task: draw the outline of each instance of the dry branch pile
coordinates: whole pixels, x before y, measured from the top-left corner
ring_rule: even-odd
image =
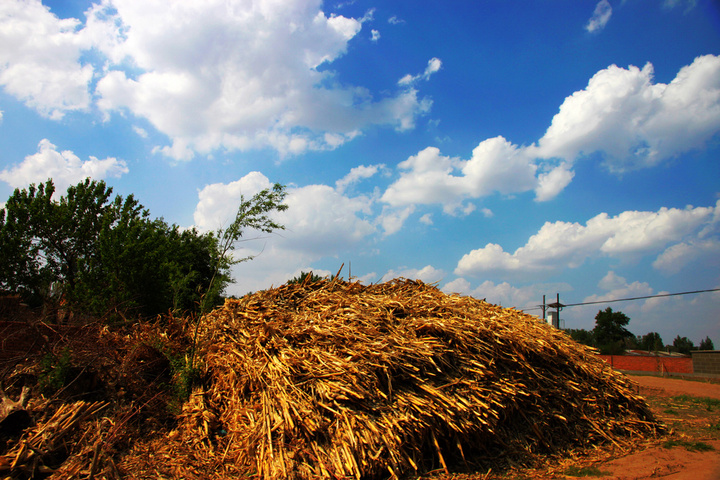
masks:
[[[197,392],[186,406],[179,428],[166,439],[141,444],[124,460],[123,468],[138,477],[164,474],[191,478],[255,476],[262,478],[386,478],[435,469],[455,470],[496,468],[517,462],[527,463],[544,456],[605,443],[620,444],[655,432],[659,428],[643,399],[635,395],[630,382],[559,331],[526,314],[467,297],[446,294],[419,281],[400,280],[369,286],[335,280],[288,285],[233,300],[206,316],[201,327],[202,349],[209,389]]]

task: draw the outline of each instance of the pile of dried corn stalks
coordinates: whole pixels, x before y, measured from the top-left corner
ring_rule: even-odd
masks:
[[[431,469],[486,469],[604,443],[623,444],[634,437],[645,436],[659,428],[643,399],[635,395],[630,382],[559,331],[526,314],[467,297],[446,294],[419,281],[399,280],[371,286],[337,280],[298,285],[291,284],[230,301],[204,318],[201,328],[202,350],[210,388],[196,393],[186,408],[179,428],[170,439],[142,446],[126,459],[124,467],[139,475],[182,474],[185,478],[251,476],[267,479],[292,478],[388,478]],[[152,453],[168,460],[164,471],[141,460]]]

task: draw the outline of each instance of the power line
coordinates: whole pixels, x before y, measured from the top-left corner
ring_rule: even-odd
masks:
[[[567,304],[563,305],[563,308],[573,306],[577,306],[608,303],[609,303],[654,298],[675,296],[711,292],[720,291],[720,287],[714,289],[699,290],[693,291],[652,295],[617,299],[605,300]],[[534,308],[525,309],[522,311],[526,311],[542,309],[542,305]]]

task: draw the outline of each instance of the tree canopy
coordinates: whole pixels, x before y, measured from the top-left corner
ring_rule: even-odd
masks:
[[[715,348],[713,343],[711,339],[707,336],[706,335],[706,339],[700,341],[699,350],[714,350]]]
[[[695,349],[693,341],[685,337],[681,337],[677,335],[672,344],[679,353],[688,354],[694,349]]]
[[[604,310],[600,310],[595,318],[596,324],[593,332],[594,340],[597,346],[603,354],[621,354],[625,349],[625,339],[635,336],[625,328],[630,323],[630,318],[620,311],[613,312],[612,308],[609,307]]]
[[[280,227],[266,216],[267,212],[277,208],[284,195],[283,186],[276,185],[271,194],[267,191],[243,202],[233,226],[227,232],[203,234],[194,229],[182,229],[161,219],[151,219],[148,211],[130,195],[125,198],[118,195],[111,200],[112,189],[103,182],[87,179],[69,189],[58,201],[52,199],[55,189],[52,180],[23,189],[16,189],[0,213],[0,292],[20,294],[26,302],[35,306],[61,301],[73,311],[96,315],[121,314],[155,315],[169,310],[192,311],[218,303],[225,288],[231,282],[230,267],[235,262],[228,254],[245,227],[267,232]]]
[[[639,349],[645,350],[649,352],[654,351],[661,351],[664,347],[663,341],[659,333],[655,332],[649,332],[649,333],[641,337],[639,343]]]

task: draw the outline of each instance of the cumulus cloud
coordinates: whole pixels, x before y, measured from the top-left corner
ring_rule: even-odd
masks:
[[[565,292],[571,290],[570,286],[564,283],[542,284],[542,283],[524,286],[515,286],[507,282],[496,283],[488,280],[473,288],[470,282],[464,278],[460,277],[444,285],[441,289],[446,293],[451,294],[455,293],[463,295],[468,295],[478,299],[485,299],[488,303],[521,309],[535,308],[542,302],[542,296],[548,292]],[[535,311],[530,311],[531,314],[540,314]]]
[[[666,159],[702,146],[720,131],[720,56],[707,55],[694,60],[692,64],[681,69],[670,84],[653,84],[653,67],[649,63],[642,69],[632,66],[627,69],[611,66],[595,74],[586,88],[566,98],[543,137],[535,144],[524,146],[515,145],[501,136],[484,140],[474,149],[470,159],[444,156],[437,147],[428,147],[398,164],[399,178],[386,189],[381,200],[393,206],[440,204],[447,214],[455,215],[472,211],[472,206],[464,202],[497,193],[507,196],[534,190],[536,201],[547,201],[556,197],[574,178],[573,164],[579,159],[600,151],[607,169],[616,173],[654,166]],[[400,83],[411,84],[439,69],[441,64],[431,62],[424,75],[405,76]]]
[[[467,213],[472,210],[463,201],[487,196],[493,193],[508,194],[519,193],[537,188],[538,180],[535,175],[537,168],[527,150],[512,144],[502,137],[496,137],[482,142],[474,149],[469,160],[443,156],[437,147],[429,147],[399,164],[400,178],[387,188],[382,197],[382,201],[394,206],[421,204],[443,204],[444,211],[450,214]]]
[[[378,124],[403,130],[413,128],[417,117],[427,112],[432,102],[409,85],[376,98],[364,87],[341,84],[328,66],[347,51],[348,43],[361,31],[363,22],[373,20],[371,10],[361,20],[323,13],[321,0],[293,0],[279,3],[271,0],[249,2],[213,0],[200,4],[188,2],[169,5],[164,1],[105,0],[88,9],[85,24],[76,19],[59,19],[37,0],[9,0],[0,7],[0,83],[7,91],[44,115],[59,119],[66,111],[88,109],[93,96],[106,118],[117,112],[143,118],[172,140],[169,145],[160,145],[155,151],[182,161],[216,149],[237,150],[272,148],[284,156],[315,150],[330,150],[358,136],[364,128]],[[427,78],[440,66],[433,59],[421,78]],[[100,54],[101,60],[87,61],[82,54],[92,50],[94,59]]]
[[[287,228],[272,239],[273,246],[284,252],[289,251],[302,254],[302,259],[307,262],[326,256],[331,256],[359,244],[364,238],[375,233],[376,229],[367,218],[371,213],[371,200],[364,196],[352,197],[346,196],[327,185],[309,185],[304,187],[288,188],[285,202],[289,207],[287,211],[275,213],[275,219]],[[240,179],[226,184],[220,183],[208,185],[199,192],[199,200],[194,213],[195,226],[204,231],[211,231],[226,227],[233,220],[242,195],[247,200],[260,191],[272,186],[270,180],[259,172],[251,172]],[[247,239],[259,236],[249,231]]]
[[[101,160],[91,155],[88,160],[83,161],[71,151],[58,151],[56,146],[46,139],[39,141],[37,153],[28,156],[19,164],[0,171],[0,179],[14,188],[23,188],[32,183],[39,184],[51,177],[56,188],[56,196],[64,194],[68,186],[76,184],[87,178],[101,180],[110,177],[119,177],[129,171],[125,162],[112,157],[105,158]]]
[[[712,220],[718,207],[688,207],[684,209],[662,208],[656,212],[638,211],[627,211],[613,217],[603,213],[588,220],[586,224],[562,222],[546,222],[536,234],[530,237],[527,243],[512,253],[507,252],[498,244],[489,243],[484,247],[473,250],[461,258],[455,270],[456,275],[477,275],[487,272],[511,273],[520,271],[524,273],[545,272],[563,268],[577,268],[590,258],[600,256],[624,259],[655,253],[684,239],[697,237],[699,231]]]
[[[397,278],[404,278],[414,280],[419,280],[425,283],[431,284],[439,282],[445,276],[445,272],[441,269],[437,269],[431,265],[428,265],[420,269],[402,267],[397,270],[390,270],[381,278],[380,282],[388,281]]]
[[[86,38],[77,32],[81,22],[75,19],[59,19],[38,1],[6,0],[0,6],[0,83],[6,91],[43,115],[55,119],[61,119],[67,112],[87,109],[90,103],[89,84],[93,75],[93,67],[80,62],[81,52],[87,47]]]
[[[110,72],[98,82],[99,106],[108,111],[127,110],[150,121],[156,128],[194,151],[206,152],[221,147],[229,150],[270,147],[285,155],[295,155],[306,151],[331,149],[353,138],[367,125],[388,125],[401,129],[413,127],[415,117],[428,108],[428,103],[419,98],[416,91],[406,89],[376,101],[365,88],[340,85],[329,70],[320,71],[320,66],[329,64],[346,53],[348,42],[361,30],[362,21],[340,16],[325,16],[319,0],[283,2],[260,1],[242,5],[222,1],[179,4],[170,9],[160,0],[141,3],[116,0],[117,14],[112,16],[103,11],[108,31],[114,35],[118,21],[124,28],[124,37],[106,54],[111,58],[126,57],[143,71],[135,77],[121,70]],[[187,158],[187,149],[170,147],[163,152],[181,159]],[[327,132],[333,134],[328,143]]]
[[[384,231],[384,235],[387,236],[395,234],[401,229],[405,222],[414,211],[414,206],[410,206],[403,208],[388,208],[386,205],[377,220],[377,223],[381,226]]]
[[[376,174],[379,170],[384,168],[385,164],[379,164],[377,165],[372,165],[368,166],[362,165],[352,168],[350,172],[344,177],[336,182],[336,190],[341,193],[344,192],[347,187],[363,180],[370,178]]]
[[[377,233],[377,227],[371,219],[373,199],[361,195],[351,197],[338,190],[326,185],[310,185],[302,187],[288,188],[285,201],[289,210],[274,213],[274,219],[287,228],[272,235],[262,234],[252,231],[244,232],[244,241],[237,244],[235,254],[239,258],[255,256],[252,262],[241,264],[233,269],[233,275],[238,281],[227,292],[238,295],[280,284],[294,277],[301,271],[313,271],[320,275],[335,273],[311,268],[312,264],[322,258],[336,257],[350,251],[356,254],[367,238]],[[194,215],[195,226],[204,231],[210,231],[226,227],[233,219],[241,197],[248,199],[261,190],[272,186],[270,180],[260,172],[252,172],[233,182],[208,185],[198,192],[198,203]],[[347,176],[363,176],[356,171]]]
[[[664,251],[652,264],[654,268],[666,274],[674,274],[686,269],[693,268],[700,264],[704,267],[715,267],[720,266],[720,240],[716,238],[708,239],[693,239],[673,245]]]
[[[535,154],[542,158],[558,157],[571,162],[582,156],[602,151],[606,165],[611,171],[618,172],[654,166],[664,160],[685,152],[701,147],[720,130],[720,56],[707,55],[696,58],[692,64],[682,68],[670,84],[653,83],[653,66],[648,63],[641,69],[632,65],[626,69],[613,65],[595,74],[584,89],[566,98],[545,134],[539,141]]]
[[[612,12],[612,8],[608,0],[602,0],[597,3],[592,16],[586,25],[585,28],[588,32],[593,33],[597,32],[603,29],[611,18]]]
[[[592,329],[594,325],[594,318],[598,312],[609,307],[616,311],[621,311],[631,319],[628,328],[633,334],[642,335],[651,332],[659,332],[666,344],[671,342],[676,335],[686,336],[696,343],[708,336],[715,338],[720,337],[720,324],[716,322],[678,322],[688,318],[688,312],[692,312],[692,317],[703,318],[713,318],[717,316],[717,306],[720,301],[720,292],[674,296],[656,296],[677,293],[654,289],[649,283],[642,281],[631,281],[613,271],[609,271],[598,283],[597,287],[601,292],[577,299],[577,303],[598,302],[591,305],[584,305],[563,309],[561,316],[567,328],[577,328]],[[648,296],[654,297],[618,302],[614,301]]]

